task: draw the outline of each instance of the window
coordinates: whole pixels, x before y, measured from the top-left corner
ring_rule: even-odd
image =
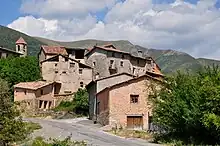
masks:
[[[16,46],[18,47],[18,51],[20,51],[20,45]]]
[[[79,69],[79,74],[82,74],[83,70],[81,69]]]
[[[43,95],[43,90],[41,90],[41,95]]]
[[[97,66],[96,65],[96,62],[93,62],[93,67]]]
[[[73,93],[70,91],[64,91],[64,93]]]
[[[80,82],[80,87],[83,88],[83,82]]]
[[[70,63],[70,68],[74,68],[75,67],[75,63]]]
[[[59,71],[55,71],[56,75],[58,72]]]
[[[130,103],[138,103],[138,101],[139,95],[130,95]]]
[[[135,72],[136,68],[133,68],[133,74],[135,74]]]
[[[61,73],[65,74],[68,72],[64,71]]]
[[[24,92],[25,96],[27,93],[26,89]]]
[[[58,65],[56,62],[55,67]]]
[[[114,60],[110,60],[110,64],[111,66],[114,62]]]
[[[124,62],[122,60],[120,63],[121,68],[122,67],[124,66]]]
[[[115,57],[115,53],[113,51],[112,53],[112,57]]]

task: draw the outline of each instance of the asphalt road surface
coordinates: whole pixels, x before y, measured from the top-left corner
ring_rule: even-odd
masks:
[[[33,135],[34,137],[39,136],[41,136],[47,139],[51,137],[52,138],[64,139],[68,136],[71,136],[71,139],[74,140],[82,141],[83,140],[87,142],[89,146],[156,146],[156,144],[152,144],[147,142],[147,141],[136,139],[127,139],[112,135],[102,131],[99,126],[92,124],[91,121],[90,121],[85,118],[78,118],[80,119],[64,120],[52,120],[32,119],[24,119],[26,120],[34,122],[39,123],[43,128],[34,132]]]

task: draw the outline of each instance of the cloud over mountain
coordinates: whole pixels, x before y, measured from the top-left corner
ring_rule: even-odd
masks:
[[[123,1],[115,0],[88,0],[34,0],[24,1],[21,7],[21,11],[28,16],[21,17],[7,26],[19,30],[31,35],[45,37],[58,40],[70,41],[89,38],[109,40],[125,39],[137,44],[147,47],[162,49],[172,49],[186,52],[197,57],[204,57],[220,59],[220,49],[217,48],[220,46],[220,33],[217,32],[220,28],[220,10],[215,7],[216,0],[201,0],[194,4],[180,0],[177,0],[172,3],[154,3],[150,0],[127,0]],[[100,14],[104,14],[104,18],[100,20],[98,18]]]

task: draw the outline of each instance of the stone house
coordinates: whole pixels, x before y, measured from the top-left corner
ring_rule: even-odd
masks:
[[[11,50],[13,49],[8,49],[1,46],[0,47],[0,58],[6,58],[10,56],[21,57],[27,56],[27,44],[23,38],[21,36],[16,42],[16,48],[15,50],[17,51]]]
[[[18,84],[14,85],[14,100],[15,102],[19,102],[22,104],[21,107],[24,107],[25,110],[30,111],[36,111],[50,109],[54,107],[58,104],[57,101],[57,100],[54,95],[59,93],[60,88],[61,84],[57,82],[56,82],[37,81],[33,82],[22,82]]]
[[[159,90],[161,82],[158,78],[147,75],[136,77],[127,81],[108,87],[101,91],[96,95],[97,101],[96,99],[97,104],[96,109],[96,120],[103,125],[108,125],[112,127],[118,127],[135,129],[142,130],[142,129],[147,130],[149,126],[149,119],[151,116],[152,108],[151,104],[148,100],[148,96],[152,94],[151,84],[155,84]]]
[[[94,120],[95,120],[95,116],[96,100],[96,94],[103,90],[107,87],[117,84],[122,82],[127,81],[135,77],[134,75],[127,73],[123,72],[125,73],[120,73],[114,74],[110,76],[102,78],[101,78],[94,80],[87,85],[86,87],[89,94],[89,119]]]
[[[68,94],[76,92],[79,88],[83,88],[92,81],[92,69],[91,67],[76,60],[60,54],[49,58],[40,62],[41,67],[41,71],[43,79],[43,80],[50,81],[56,81],[61,83],[60,95],[61,94]]]
[[[89,66],[93,66],[94,70],[93,71],[93,79],[107,77],[114,74],[119,73],[125,72],[137,76],[144,75],[147,71],[150,72],[155,72],[159,74],[161,74],[160,69],[153,59],[150,57],[146,58],[139,54],[138,56],[134,56],[127,52],[126,52],[119,50],[114,46],[110,44],[111,45],[98,46],[94,46],[94,47],[90,49],[89,48],[87,53],[85,54],[86,58],[86,62]]]
[[[38,56],[39,62],[41,62],[45,60],[60,54],[66,56],[68,56],[68,54],[65,48],[66,47],[58,46],[43,46],[45,45],[41,46],[40,52],[39,52]]]

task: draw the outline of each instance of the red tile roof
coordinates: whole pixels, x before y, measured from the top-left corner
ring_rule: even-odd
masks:
[[[21,36],[16,42],[16,44],[27,44],[23,38]]]
[[[28,89],[35,90],[51,84],[55,82],[51,82],[39,81],[35,81],[33,82],[22,82],[15,85],[14,84],[14,88],[19,88]]]
[[[65,47],[59,46],[42,46],[41,48],[43,49],[46,54],[57,54],[68,55],[66,50]]]

